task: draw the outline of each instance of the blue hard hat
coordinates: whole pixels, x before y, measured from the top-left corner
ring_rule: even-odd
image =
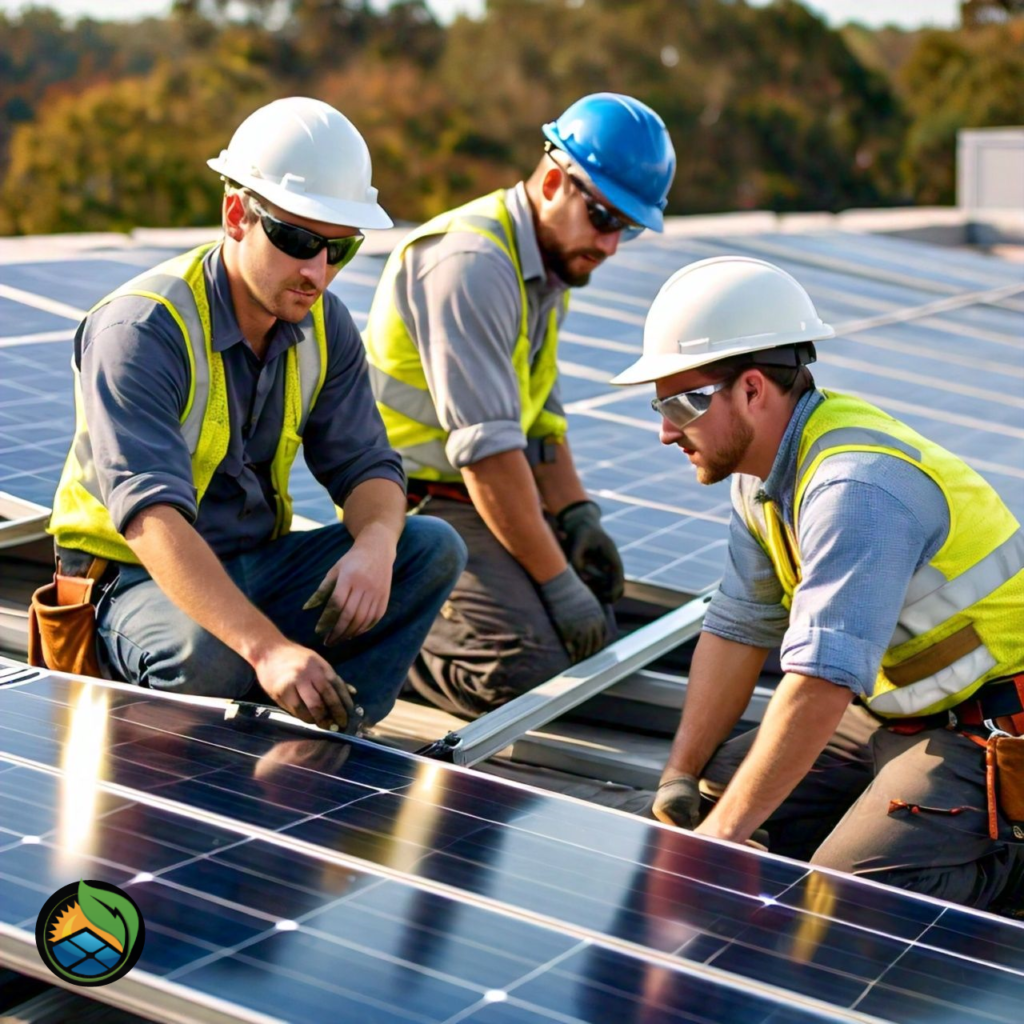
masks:
[[[558,119],[543,126],[543,134],[554,146],[568,154],[583,170],[609,203],[635,222],[656,231],[663,231],[663,214],[676,166],[675,153],[663,120],[647,105],[631,97],[613,93],[596,93],[584,97],[572,104]]]

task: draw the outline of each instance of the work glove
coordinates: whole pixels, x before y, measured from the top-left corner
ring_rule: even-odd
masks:
[[[553,579],[538,586],[541,599],[573,663],[584,660],[604,647],[608,639],[608,620],[604,610],[592,592],[582,581],[572,566],[567,566],[565,570]]]
[[[688,774],[682,774],[659,784],[652,808],[652,815],[663,823],[689,830],[695,829],[700,821],[700,795],[697,778]]]
[[[601,513],[597,503],[587,500],[574,503],[561,510],[556,517],[556,529],[566,558],[582,580],[603,604],[612,604],[623,596],[624,588],[624,573],[622,561],[613,540],[600,524]]]

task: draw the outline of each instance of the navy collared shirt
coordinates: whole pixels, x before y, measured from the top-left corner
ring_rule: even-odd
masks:
[[[148,505],[169,504],[182,512],[221,558],[229,557],[268,540],[275,524],[275,505],[269,472],[283,425],[286,352],[303,337],[297,326],[278,320],[264,359],[259,359],[242,336],[235,314],[219,245],[204,258],[204,272],[211,309],[213,350],[223,356],[232,436],[226,454],[213,477],[201,504],[197,506],[190,456],[179,425],[188,398],[190,375],[186,346],[180,330],[163,304],[138,296],[119,297],[85,318],[76,336],[75,360],[81,371],[82,393],[100,492],[117,530],[123,533],[131,519]],[[336,295],[324,293],[328,362],[324,384],[307,423],[302,447],[308,468],[340,506],[355,486],[370,478],[386,478],[405,488],[400,457],[391,449],[371,392],[362,341],[347,309]]]

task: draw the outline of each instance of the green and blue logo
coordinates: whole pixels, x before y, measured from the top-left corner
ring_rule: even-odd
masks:
[[[121,978],[136,964],[142,951],[145,937],[145,926],[137,905],[126,893],[114,885],[94,880],[82,881],[62,887],[47,900],[39,914],[35,934],[38,951],[44,963],[57,977],[81,986],[97,986],[107,984]]]

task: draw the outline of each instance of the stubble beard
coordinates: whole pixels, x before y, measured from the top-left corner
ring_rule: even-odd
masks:
[[[738,420],[726,446],[712,456],[702,451],[706,465],[695,467],[697,479],[700,484],[709,486],[725,480],[735,472],[745,456],[754,438],[754,431],[750,424]]]

